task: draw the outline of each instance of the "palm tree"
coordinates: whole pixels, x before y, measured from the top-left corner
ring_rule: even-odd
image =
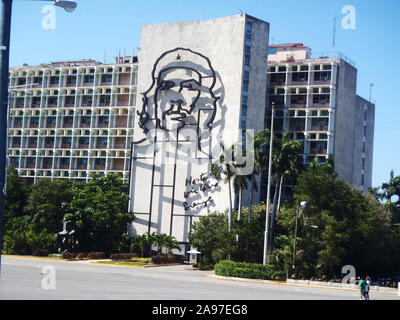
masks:
[[[143,258],[146,245],[148,244],[148,238],[146,234],[142,234],[144,235],[136,235],[133,239],[132,243],[132,247],[136,247],[136,246],[140,248],[141,252],[141,257]]]
[[[390,178],[388,183],[383,183],[381,187],[382,191],[379,196],[381,200],[386,200],[386,203],[384,205],[388,211],[392,213],[392,223],[398,223],[400,214],[400,176],[394,176],[394,172],[392,169],[390,173]],[[392,202],[393,196],[397,196],[398,198],[396,202]]]
[[[252,207],[251,205],[253,201],[253,190],[256,189],[255,176],[263,172],[267,172],[268,168],[267,169],[268,159],[268,155],[266,151],[268,149],[270,138],[270,132],[268,129],[264,129],[258,132],[257,132],[254,138],[254,168],[253,172],[250,177],[251,182],[250,189],[250,202],[248,218],[248,223],[252,222],[251,221]]]
[[[368,193],[377,200],[379,201],[381,193],[379,191],[380,187],[369,187],[368,189]]]
[[[212,163],[210,168],[211,174],[218,182],[223,181],[224,183],[228,183],[229,193],[229,211],[228,224],[229,232],[233,231],[232,230],[232,214],[233,210],[232,199],[232,181],[235,177],[236,173],[236,166],[234,162],[234,146],[231,146],[227,151],[222,141],[221,143],[220,141],[221,153],[218,160]]]
[[[159,236],[156,232],[152,232],[152,233],[147,232],[146,234],[147,240],[148,238],[148,243],[150,247],[150,253],[152,250],[152,245],[157,245],[159,240]]]
[[[165,239],[164,245],[166,246],[167,250],[168,253],[172,253],[172,250],[175,249],[180,249],[179,243],[178,242],[175,237],[171,236],[166,236]]]
[[[298,171],[299,163],[299,155],[303,149],[303,142],[298,140],[290,140],[290,134],[286,131],[283,136],[281,141],[277,144],[276,150],[273,153],[273,166],[275,173],[275,187],[272,210],[271,217],[270,230],[271,228],[270,237],[270,243],[272,243],[274,226],[275,219],[277,210],[278,205],[278,198],[280,187],[283,181],[283,177],[285,173],[292,173]]]
[[[392,197],[396,195],[400,197],[400,176],[394,176],[394,172],[392,169],[390,173],[390,178],[388,183],[383,183],[382,186],[382,192],[380,196],[382,200],[384,199],[388,201],[388,203],[391,203],[392,199]]]

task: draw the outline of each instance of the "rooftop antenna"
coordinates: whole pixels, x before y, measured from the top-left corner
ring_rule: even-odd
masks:
[[[104,50],[104,64],[106,64],[106,50]]]
[[[371,102],[372,96],[372,89],[374,86],[374,85],[371,81],[370,86],[370,91],[369,98],[369,102]]]
[[[238,9],[238,13],[242,16],[243,15],[243,11],[240,9]]]
[[[334,19],[333,28],[333,32],[332,47],[332,56],[333,58],[335,53],[336,39],[336,16]]]

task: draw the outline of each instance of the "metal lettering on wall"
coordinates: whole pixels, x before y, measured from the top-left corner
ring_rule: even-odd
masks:
[[[200,195],[201,191],[204,194],[210,191],[214,190],[219,186],[218,182],[214,184],[210,184],[209,179],[210,177],[208,173],[202,173],[199,178],[193,179],[190,177],[186,180],[185,187],[190,190],[184,192],[184,196],[186,200],[188,200],[190,195],[193,194],[196,196]],[[187,201],[183,204],[185,211],[201,206],[208,207],[208,205],[214,202],[214,201],[210,195],[205,201],[199,202],[194,202],[189,205]]]

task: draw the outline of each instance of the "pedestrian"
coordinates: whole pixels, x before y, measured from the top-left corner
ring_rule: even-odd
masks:
[[[365,281],[366,281],[364,294],[365,300],[369,300],[369,294],[371,282],[370,283],[370,278],[368,277],[366,277]]]
[[[362,280],[359,282],[360,290],[361,297],[360,295],[360,300],[364,300],[365,298],[365,288],[367,283],[366,282],[364,279],[360,279]]]

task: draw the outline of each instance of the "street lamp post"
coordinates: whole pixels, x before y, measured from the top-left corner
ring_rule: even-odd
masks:
[[[0,276],[1,274],[1,256],[3,245],[3,227],[5,200],[6,172],[7,168],[7,132],[8,110],[8,89],[9,56],[9,51],[12,5],[12,0],[0,0],[0,69],[1,67],[0,76]],[[63,8],[68,12],[72,12],[77,6],[76,2],[71,0],[56,0],[52,2],[56,6]],[[43,1],[53,1],[51,0],[40,0]]]
[[[295,230],[293,248],[293,255],[292,268],[295,269],[295,265],[296,247],[297,232],[298,226],[298,218],[300,211],[306,207],[307,205],[307,201],[302,201],[299,205],[296,212],[296,217]]]
[[[274,107],[274,102],[272,102],[271,122],[270,137],[269,159],[268,180],[267,194],[266,207],[265,229],[264,240],[263,261],[263,265],[265,265],[269,263],[268,258],[268,238],[269,218],[270,196],[271,177],[272,171],[272,163],[273,141],[273,128],[275,112]]]
[[[311,225],[311,227],[313,230],[313,235],[312,239],[314,240],[314,233],[315,229],[318,229],[319,227],[315,225]]]

